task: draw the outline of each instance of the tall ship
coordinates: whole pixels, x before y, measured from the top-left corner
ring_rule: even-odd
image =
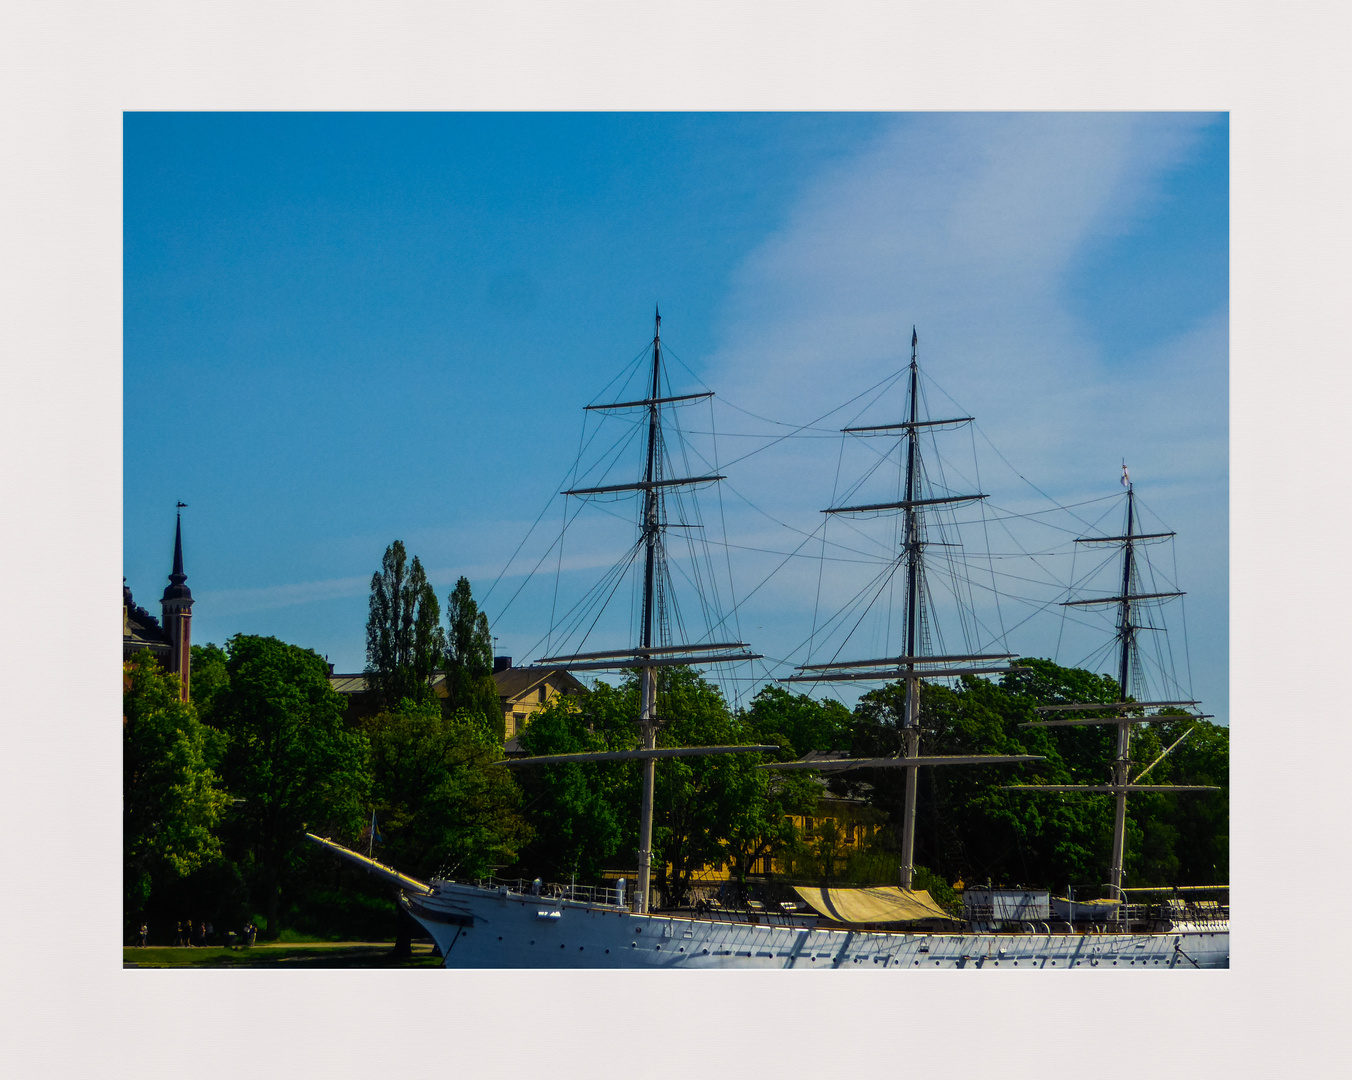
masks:
[[[638,540],[630,555],[640,580],[636,641],[631,647],[556,654],[537,661],[555,670],[636,672],[639,691],[638,748],[508,759],[506,768],[628,760],[641,764],[637,881],[599,887],[499,881],[420,880],[312,833],[309,839],[385,881],[398,891],[398,902],[431,936],[448,968],[776,968],[819,969],[974,967],[1113,967],[1221,968],[1229,965],[1229,926],[1219,914],[1199,919],[1193,910],[1083,904],[1058,918],[1034,895],[968,891],[982,903],[957,920],[914,885],[916,795],[920,770],[958,765],[1008,767],[1041,760],[1037,755],[926,755],[921,749],[920,700],[927,681],[1014,670],[1008,651],[932,652],[926,621],[926,514],[935,508],[983,499],[985,495],[925,491],[919,433],[970,422],[971,416],[933,421],[919,411],[917,336],[913,330],[906,411],[896,422],[844,429],[849,436],[898,438],[905,474],[896,499],[828,508],[826,515],[898,515],[902,529],[892,571],[903,578],[903,651],[898,655],[803,664],[786,683],[901,682],[906,690],[899,751],[887,757],[830,757],[761,765],[764,769],[871,774],[872,770],[900,770],[905,780],[899,881],[895,887],[798,889],[806,904],[747,905],[735,910],[650,910],[655,770],[663,758],[777,752],[778,746],[659,746],[658,671],[664,667],[738,664],[761,658],[744,641],[714,640],[725,619],[711,621],[701,641],[673,641],[683,623],[668,610],[672,582],[665,565],[668,531],[699,526],[668,517],[669,496],[724,480],[720,473],[676,468],[667,451],[663,411],[712,396],[712,392],[673,394],[664,379],[660,314],[656,317],[643,397],[586,408],[637,412],[643,419],[642,478],[628,483],[570,487],[566,497],[639,496]],[[1131,702],[1124,676],[1120,701],[1111,707],[1069,703],[1038,724],[1115,723],[1121,735],[1109,786],[1118,799],[1113,858],[1114,886],[1120,894],[1126,796],[1140,783],[1127,777],[1130,728],[1155,719],[1146,710],[1191,703]],[[1124,671],[1129,670],[1135,639],[1130,605],[1162,598],[1136,595],[1132,561],[1136,543],[1129,504],[1126,536],[1101,540],[1124,543],[1123,595],[1089,602],[1120,604]],[[1063,791],[1061,787],[1010,784],[1011,790]],[[1151,792],[1181,789],[1150,785]]]

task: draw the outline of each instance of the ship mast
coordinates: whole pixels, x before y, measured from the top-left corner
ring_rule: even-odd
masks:
[[[906,619],[906,637],[905,656],[914,658],[917,654],[917,635],[922,547],[919,537],[919,512],[916,506],[916,471],[918,447],[918,373],[917,354],[918,336],[913,326],[912,349],[909,376],[909,426],[906,432],[907,448],[904,519],[904,557],[907,564]],[[900,888],[912,889],[915,814],[918,789],[918,769],[909,765],[905,772],[905,789],[900,876]],[[903,731],[905,758],[912,759],[918,756],[920,736],[919,722],[920,682],[914,663],[908,663]]]
[[[1120,653],[1119,668],[1119,702],[1126,702],[1129,697],[1130,664],[1135,641],[1134,628],[1131,621],[1132,609],[1132,585],[1134,577],[1134,491],[1128,480],[1127,495],[1127,516],[1123,547],[1123,562],[1121,595],[1118,618],[1118,632]],[[1131,723],[1121,722],[1117,726],[1117,746],[1112,775],[1113,784],[1122,788],[1115,794],[1115,817],[1113,845],[1109,875],[1114,890],[1119,896],[1122,884],[1125,844],[1126,786],[1129,778]]]
[[[655,600],[655,564],[660,536],[658,491],[654,486],[660,464],[660,367],[661,363],[660,310],[656,310],[652,358],[652,368],[647,445],[643,507],[643,530],[645,557],[641,643],[643,649],[651,649]],[[644,758],[638,860],[638,894],[645,911],[650,890],[652,817],[655,782],[655,758]],[[657,729],[655,718],[656,681],[654,668],[650,665],[640,668],[640,730],[643,750],[655,750]]]
[[[1138,791],[1164,792],[1220,790],[1212,785],[1144,785],[1140,782],[1149,768],[1130,781],[1131,730],[1135,724],[1207,718],[1207,714],[1178,714],[1126,715],[1152,708],[1197,706],[1198,701],[1132,701],[1132,676],[1136,654],[1138,625],[1133,623],[1133,609],[1144,601],[1180,598],[1184,592],[1134,593],[1137,582],[1135,559],[1136,546],[1143,542],[1173,538],[1174,532],[1144,533],[1136,531],[1134,490],[1124,461],[1121,481],[1126,488],[1126,526],[1123,535],[1110,537],[1078,537],[1076,544],[1122,544],[1122,566],[1119,595],[1063,602],[1064,607],[1117,605],[1118,679],[1118,700],[1115,704],[1071,703],[1038,707],[1039,713],[1053,713],[1071,710],[1085,712],[1112,710],[1116,715],[1104,717],[1044,720],[1019,725],[1032,728],[1114,724],[1117,730],[1110,785],[1010,785],[1007,790],[1053,792],[1112,792],[1115,803],[1113,842],[1109,871],[1110,883],[1116,898],[1123,897],[1127,795]],[[1180,738],[1166,753],[1182,742]]]
[[[779,681],[814,682],[871,679],[900,679],[905,681],[905,700],[902,722],[903,747],[898,757],[775,764],[761,766],[770,769],[850,770],[866,768],[905,768],[905,780],[901,842],[900,888],[913,889],[915,821],[920,767],[931,766],[1029,762],[1043,759],[1033,755],[920,756],[920,705],[922,679],[1018,670],[1001,663],[1013,658],[1013,654],[922,655],[924,643],[920,638],[920,617],[924,584],[923,563],[922,514],[924,507],[985,499],[983,494],[920,498],[920,429],[971,422],[972,417],[921,421],[918,403],[918,334],[913,326],[909,372],[909,418],[901,423],[842,429],[844,433],[858,435],[887,435],[902,431],[907,444],[903,501],[833,508],[822,511],[829,514],[902,509],[904,536],[899,557],[906,563],[905,656],[799,667],[800,674]],[[951,662],[996,662],[1000,666],[950,667]]]
[[[648,398],[585,408],[589,410],[622,410],[641,407],[648,411],[643,480],[638,483],[574,489],[562,493],[569,497],[637,491],[642,493],[640,523],[644,560],[641,622],[639,648],[541,658],[537,663],[559,670],[639,670],[641,747],[637,750],[555,755],[509,759],[503,763],[511,766],[641,759],[643,776],[639,832],[637,910],[648,912],[652,864],[652,833],[656,759],[660,758],[742,753],[771,753],[779,748],[770,745],[657,748],[657,734],[662,722],[656,711],[657,668],[669,666],[743,661],[761,658],[760,654],[748,653],[744,642],[675,645],[654,642],[654,629],[664,626],[661,565],[664,557],[663,533],[667,525],[663,512],[662,490],[671,487],[696,485],[724,480],[721,474],[667,479],[663,475],[662,405],[712,397],[712,392],[662,397],[662,380],[661,311],[656,311]]]

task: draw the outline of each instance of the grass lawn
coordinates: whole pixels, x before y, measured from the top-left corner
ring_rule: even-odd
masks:
[[[393,942],[344,942],[340,943],[293,943],[257,944],[249,948],[200,947],[196,948],[159,947],[124,947],[124,967],[153,968],[179,967],[208,968],[430,968],[441,967],[441,958],[433,956],[429,944],[413,943],[413,956],[400,959],[393,956]]]

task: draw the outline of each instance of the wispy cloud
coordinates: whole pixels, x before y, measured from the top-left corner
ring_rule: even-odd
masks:
[[[315,602],[363,595],[370,589],[370,576],[361,576],[251,588],[213,591],[209,590],[198,591],[197,599],[205,609],[209,609],[213,618],[224,617],[309,604]]]
[[[1188,540],[1178,571],[1187,586],[1194,663],[1209,668],[1212,700],[1225,694],[1228,315],[1223,309],[1207,314],[1174,338],[1147,348],[1107,347],[1070,301],[1079,257],[1095,244],[1128,232],[1157,209],[1164,178],[1191,152],[1204,120],[1174,115],[1004,114],[906,117],[808,183],[779,228],[749,253],[736,273],[722,312],[718,345],[702,375],[717,390],[718,430],[783,432],[727,410],[730,404],[780,421],[805,422],[861,393],[906,363],[912,323],[917,325],[933,414],[977,416],[982,485],[1002,507],[1026,512],[1046,503],[999,462],[982,440],[988,437],[1018,472],[1063,503],[1114,494],[1121,457],[1127,457],[1145,502]],[[838,481],[839,445],[829,438],[792,440],[729,466],[722,496],[738,600],[766,581],[740,614],[740,632],[767,656],[791,656],[809,634],[820,588],[822,612],[836,609],[878,572],[876,563],[783,558],[818,527]],[[583,516],[570,526],[563,554],[545,551],[559,529],[554,505],[508,571],[487,606],[495,618],[533,566],[541,568],[494,630],[534,638],[559,593],[580,593],[620,557],[634,533],[612,518]],[[403,537],[442,595],[464,573],[481,599],[532,522],[523,520],[429,529]],[[219,593],[211,597],[213,613],[235,614],[366,595],[368,575]],[[893,419],[905,396],[900,385],[870,410],[842,408],[822,428]],[[1044,655],[1056,644],[1056,626],[1009,643],[1021,651]],[[885,549],[842,522],[831,538],[882,558]],[[728,437],[717,446],[720,464],[743,455],[756,441]],[[1025,619],[1027,604],[992,614],[992,625]],[[996,530],[992,545],[1011,547],[1010,538]],[[799,554],[817,556],[822,546],[813,540]],[[628,522],[631,506],[608,508]],[[611,632],[624,638],[622,612]]]
[[[780,230],[744,261],[725,309],[723,341],[705,375],[724,400],[766,416],[805,421],[881,380],[908,360],[911,326],[917,324],[934,415],[974,414],[984,435],[1030,480],[1063,502],[1113,494],[1121,458],[1126,456],[1144,497],[1206,557],[1191,560],[1189,619],[1222,645],[1210,656],[1220,694],[1224,685],[1228,317],[1224,310],[1209,313],[1175,339],[1146,350],[1108,350],[1073,313],[1067,285],[1086,246],[1128,232],[1156,207],[1162,178],[1189,153],[1204,121],[1186,116],[1039,114],[908,117],[810,185]],[[838,449],[828,441],[785,444],[728,470],[737,489],[800,529],[815,529],[837,483]],[[787,647],[814,602],[816,581],[799,567],[766,588],[761,603],[785,615],[779,642],[762,641],[768,650]],[[893,420],[905,397],[900,384],[874,410],[838,412],[823,427]],[[834,606],[863,580],[863,571],[837,565],[823,575]],[[765,521],[741,507],[729,516],[734,541]],[[1029,488],[1007,483],[996,492],[1006,502],[1029,497]]]

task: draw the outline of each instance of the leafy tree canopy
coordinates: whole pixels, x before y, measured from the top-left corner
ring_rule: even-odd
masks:
[[[210,730],[199,721],[194,706],[181,701],[179,677],[164,670],[148,650],[136,654],[124,665],[123,822],[124,862],[124,914],[129,918],[144,907],[154,887],[191,874],[219,856],[221,847],[215,832],[229,801],[205,759]]]
[[[494,763],[502,759],[501,745],[486,732],[478,717],[460,713],[447,716],[437,701],[418,703],[407,700],[362,722],[371,747],[372,795],[383,839],[382,858],[416,876],[450,875],[483,876],[492,868],[511,864],[531,832],[519,812],[521,793],[509,769]]]
[[[326,664],[317,654],[268,636],[234,635],[226,644],[229,685],[217,695],[212,713],[229,739],[221,771],[232,794],[241,800],[230,817],[237,848],[244,850],[253,866],[256,885],[267,904],[268,932],[276,935],[281,893],[287,880],[309,853],[304,831],[352,836],[363,821],[370,785],[367,738],[359,731],[349,730],[344,721],[345,701],[329,687]]]
[[[640,783],[638,767],[632,761],[523,767],[514,770],[524,792],[525,812],[533,828],[533,838],[522,852],[522,872],[555,880],[569,879],[575,873],[580,880],[594,880],[617,856],[631,858],[636,844]],[[531,756],[635,748],[639,743],[628,694],[602,682],[586,698],[559,697],[538,710],[520,737],[520,744]]]
[[[1115,752],[1115,729],[1107,724],[1036,730],[1018,725],[1037,719],[1036,705],[1118,700],[1116,680],[1032,658],[1019,663],[1031,670],[1006,674],[999,685],[967,676],[958,689],[926,684],[921,700],[922,752],[928,754],[1038,754],[1047,760],[1023,766],[999,765],[948,766],[919,769],[915,858],[948,880],[1057,888],[1070,884],[1095,886],[1107,879],[1113,820],[1113,797],[1094,793],[1016,793],[1003,790],[1010,784],[1104,784]],[[1128,800],[1127,879],[1137,885],[1214,883],[1226,875],[1225,800],[1220,794],[1134,795]],[[901,748],[905,686],[899,682],[865,695],[856,708],[853,752],[860,757],[893,754]],[[1221,782],[1177,779],[1182,774],[1225,776],[1225,731],[1201,721],[1192,737],[1151,771],[1148,782]],[[890,843],[895,846],[902,816],[904,773],[897,769],[831,779],[833,790],[862,793],[891,819]],[[1133,777],[1158,756],[1174,733],[1170,723],[1137,727],[1132,743]],[[1199,739],[1194,758],[1182,753],[1192,739]]]
[[[818,701],[804,694],[795,694],[778,685],[768,684],[757,693],[746,713],[745,720],[755,741],[762,744],[779,743],[781,747],[780,760],[793,760],[813,750],[824,751],[849,750],[851,743],[853,718],[849,710],[837,700]]]

